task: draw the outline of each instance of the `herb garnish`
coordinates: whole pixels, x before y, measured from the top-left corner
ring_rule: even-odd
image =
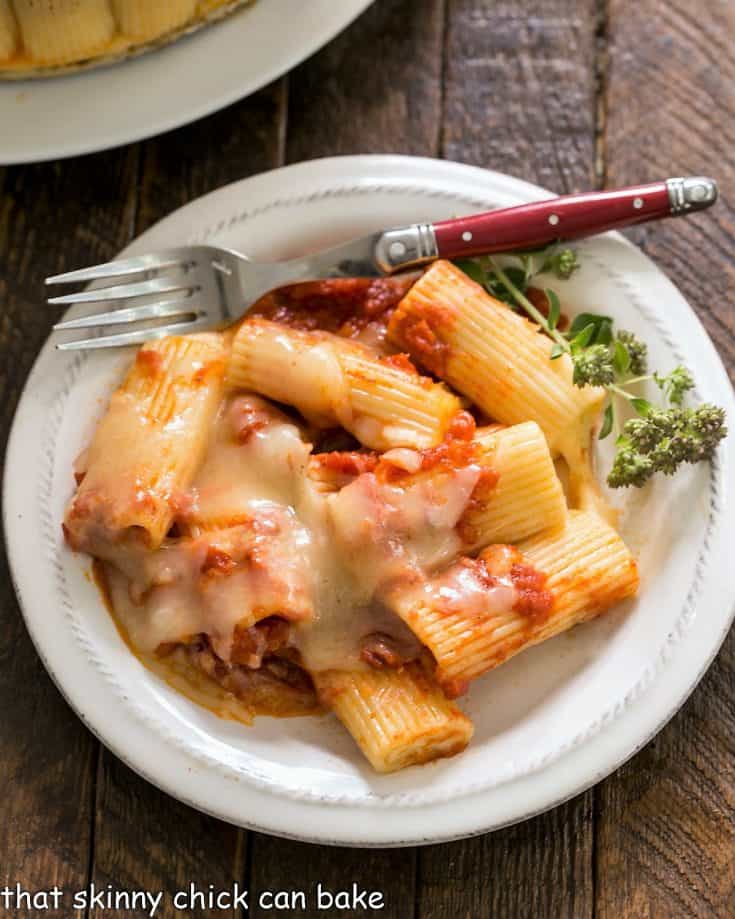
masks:
[[[616,455],[607,480],[610,487],[641,486],[658,471],[671,476],[682,464],[711,459],[719,442],[727,433],[724,410],[707,402],[691,408],[683,406],[684,397],[696,384],[686,367],[678,366],[668,374],[648,373],[646,344],[629,331],[615,330],[612,317],[591,313],[577,315],[568,330],[563,333],[558,327],[561,314],[560,299],[552,288],[544,289],[547,316],[528,297],[532,281],[539,274],[550,273],[560,280],[567,280],[579,266],[575,250],[554,245],[543,249],[456,261],[457,265],[495,297],[517,311],[523,310],[554,342],[550,355],[551,361],[568,354],[573,364],[573,382],[578,386],[592,385],[604,387],[608,394],[599,435],[600,440],[616,432]],[[635,395],[631,387],[651,380],[661,389],[663,405],[657,405]],[[623,404],[628,404],[637,416],[620,425],[620,411]]]

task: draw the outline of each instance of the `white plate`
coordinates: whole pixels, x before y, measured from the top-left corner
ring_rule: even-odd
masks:
[[[370,0],[257,0],[255,5],[164,48],[150,52],[132,60],[71,75],[23,81],[0,81],[0,165],[48,160],[97,151],[138,140],[184,125],[245,97],[285,73],[328,42],[371,4]]]
[[[28,628],[49,672],[78,714],[113,752],[155,784],[188,803],[237,824],[307,840],[359,845],[403,845],[448,839],[492,829],[547,809],[600,780],[648,741],[676,711],[708,667],[731,623],[735,593],[731,553],[735,538],[732,502],[733,435],[723,443],[714,467],[699,466],[635,495],[626,508],[624,533],[640,558],[643,582],[640,600],[518,657],[474,685],[465,706],[476,722],[476,735],[467,752],[451,760],[382,778],[370,772],[351,740],[333,719],[258,720],[253,729],[223,721],[182,698],[145,670],[123,645],[86,573],[90,563],[65,549],[59,523],[72,489],[72,460],[87,440],[106,397],[130,353],[68,356],[45,344],[20,403],[9,446],[4,487],[6,532],[13,575]],[[197,240],[221,243],[261,257],[284,256],[396,223],[443,217],[545,196],[541,189],[499,174],[428,159],[362,156],[309,162],[242,181],[191,203],[149,230],[128,251],[138,253]],[[732,389],[711,343],[683,297],[646,257],[616,234],[583,244],[583,267],[563,289],[566,304],[607,311],[648,340],[654,365],[663,369],[683,360],[695,372],[701,397],[726,406],[732,423],[735,413]]]

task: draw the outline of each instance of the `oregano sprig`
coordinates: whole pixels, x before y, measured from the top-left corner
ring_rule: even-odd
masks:
[[[552,288],[544,288],[546,315],[528,296],[531,283],[538,274],[550,273],[560,280],[567,280],[580,266],[575,250],[554,245],[544,249],[457,261],[457,265],[491,294],[515,310],[525,312],[553,342],[549,359],[556,360],[566,353],[572,362],[574,384],[581,387],[588,385],[603,387],[607,394],[599,435],[601,440],[616,432],[616,455],[607,480],[610,487],[641,486],[658,471],[671,476],[682,464],[711,459],[718,444],[727,433],[724,410],[708,403],[689,408],[683,406],[685,396],[695,385],[691,374],[684,366],[677,366],[668,374],[648,373],[648,346],[631,331],[615,329],[612,317],[587,312],[577,315],[565,333],[559,327],[562,315],[560,298]],[[664,405],[657,406],[635,394],[632,388],[651,380],[661,390]],[[619,419],[622,405],[627,405],[637,416],[621,425]]]

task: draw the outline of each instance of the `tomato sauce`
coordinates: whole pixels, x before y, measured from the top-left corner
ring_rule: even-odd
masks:
[[[439,376],[444,376],[449,353],[449,346],[438,337],[434,329],[426,317],[409,314],[399,316],[396,324],[395,333],[401,342],[405,343],[413,357],[426,369]]]
[[[342,475],[352,475],[356,476],[368,472],[374,472],[380,459],[376,453],[372,453],[353,451],[346,452],[336,451],[315,455],[314,459],[324,468]]]
[[[510,575],[517,592],[517,599],[513,609],[528,618],[535,626],[548,620],[554,601],[553,594],[545,588],[547,578],[545,574],[523,561],[512,565]]]
[[[334,279],[304,283],[285,287],[268,294],[257,303],[249,315],[280,322],[292,327],[307,330],[325,330],[345,337],[354,338],[360,335],[367,326],[374,324],[384,327],[398,304],[414,282],[415,276],[405,277],[370,279],[358,278]]]

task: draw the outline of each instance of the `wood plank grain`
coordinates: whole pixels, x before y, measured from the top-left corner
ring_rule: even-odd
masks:
[[[732,257],[735,234],[735,199],[732,192],[735,170],[732,153],[735,142],[735,63],[731,52],[735,26],[735,5],[721,2],[708,3],[706,16],[684,1],[664,4],[651,0],[635,4],[613,0],[610,18],[610,60],[606,145],[609,183],[657,179],[672,175],[709,174],[719,180],[723,196],[715,209],[702,215],[644,226],[632,235],[672,275],[699,314],[735,379],[735,312],[732,308],[732,295],[735,288],[735,262]]]
[[[595,67],[597,12],[595,0],[449,0],[442,148],[444,157],[496,169],[563,193],[590,188],[594,178]]]
[[[552,0],[517,2],[490,0],[450,0],[447,40],[443,148],[446,157],[500,170],[545,186],[562,193],[591,187],[594,183],[596,101],[595,88],[597,12],[595,1]],[[417,916],[421,919],[452,919],[490,915],[494,919],[591,916],[593,907],[593,831],[594,793],[590,791],[542,816],[491,835],[419,850]]]
[[[287,160],[295,161],[330,155],[377,152],[397,152],[434,156],[438,151],[440,115],[444,0],[378,0],[348,31],[293,73],[290,79],[288,132],[286,142]],[[314,892],[317,882],[334,891],[354,883],[385,893],[385,909],[356,914],[402,918],[413,913],[415,855],[413,850],[392,851],[339,849],[306,845],[253,834],[251,890],[303,889]],[[306,911],[288,915],[347,915],[336,909],[318,913],[313,903]],[[251,913],[256,918],[267,912],[256,907]]]
[[[719,2],[699,6],[680,0],[670,2],[613,0],[610,6],[606,152],[608,182],[618,184],[685,174],[711,174],[719,180],[724,193],[715,210],[690,218],[651,225],[631,234],[682,289],[708,329],[730,373],[735,379],[735,316],[732,305],[735,288],[735,215],[731,191],[735,182],[735,165],[731,153],[735,139],[735,68],[731,48],[735,27],[735,6]],[[599,788],[596,909],[600,919],[627,917],[722,917],[735,913],[735,640],[731,634],[709,672],[682,711],[648,747]]]
[[[445,0],[378,0],[359,20],[318,55],[296,70],[291,77],[287,145],[287,161],[292,162],[324,156],[366,153],[397,153],[432,156],[438,149],[441,101],[442,40]]]
[[[88,876],[95,761],[98,744],[71,711],[46,674],[25,630],[3,554],[0,570],[0,770],[4,791],[0,808],[0,888],[18,883],[33,891],[47,889],[55,884],[69,892],[85,887]],[[72,161],[0,170],[0,429],[0,442],[5,443],[18,398],[32,363],[57,314],[45,305],[44,276],[75,267],[109,259],[127,240],[134,217],[134,205],[125,192],[135,184],[137,151],[125,150]],[[73,915],[68,905],[52,915]]]
[[[98,886],[112,884],[116,889],[161,891],[166,892],[157,917],[181,916],[173,904],[173,895],[194,883],[200,892],[231,890],[244,882],[247,841],[247,833],[177,802],[142,779],[104,749],[99,763],[93,879]],[[209,118],[142,144],[139,206],[136,233],[144,229],[184,203],[232,181],[279,165],[282,159],[286,90],[285,81],[279,81],[256,95]],[[191,916],[211,915],[198,899],[195,907],[184,912]],[[217,911],[218,915],[235,917],[241,915],[239,908]],[[122,910],[115,914],[121,918],[139,914]]]
[[[496,919],[537,919],[541,917],[577,919],[592,915],[591,843],[593,835],[593,795],[587,793],[545,815],[494,833],[468,840],[426,848],[419,851],[417,916],[421,919],[473,919],[478,916]]]

